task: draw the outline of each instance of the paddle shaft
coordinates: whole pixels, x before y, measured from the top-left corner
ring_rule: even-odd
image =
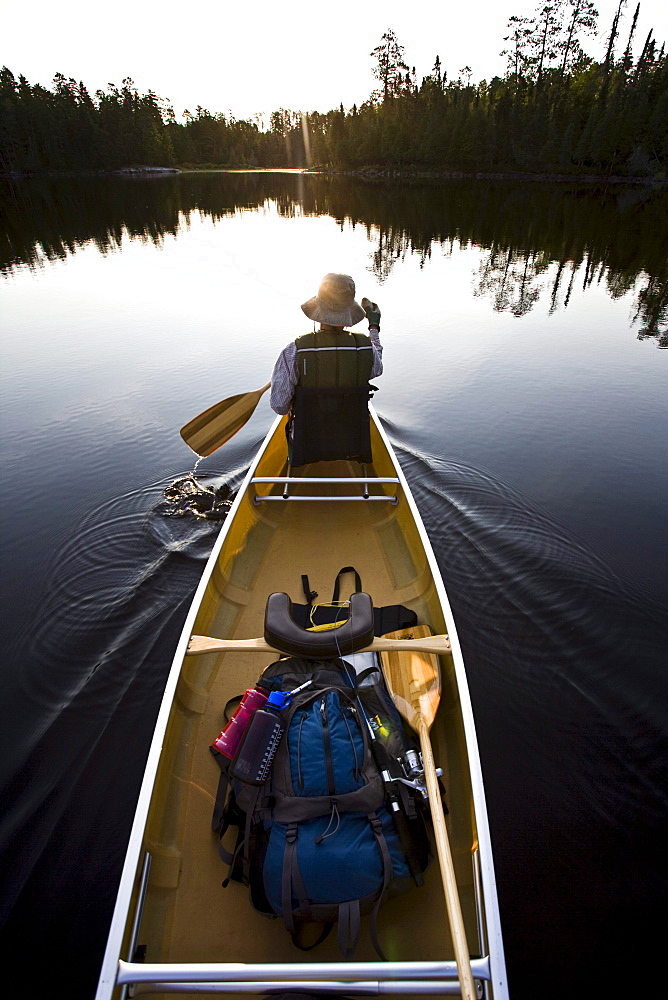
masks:
[[[243,639],[223,639],[192,635],[187,648],[187,655],[195,655],[216,652],[253,652],[278,653],[282,651],[268,644],[263,638]],[[370,645],[354,652],[413,651],[442,654],[452,651],[448,635],[431,635],[423,639],[395,640],[384,637],[374,639]]]
[[[451,850],[443,810],[428,726],[424,716],[419,715],[417,719],[417,728],[420,744],[439,864],[460,982],[461,993],[464,1000],[476,1000],[476,993],[471,969],[470,958],[457,886]]]

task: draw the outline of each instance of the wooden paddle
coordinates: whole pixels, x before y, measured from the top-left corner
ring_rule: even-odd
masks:
[[[418,652],[421,641],[432,632],[428,626],[417,626],[411,629],[389,633],[380,640],[415,640],[416,650],[381,652],[380,656],[385,680],[398,711],[419,736],[440,869],[460,983],[463,1000],[477,1000],[451,851],[441,800],[429,733],[440,702],[440,672],[438,659],[433,654]]]
[[[249,420],[261,397],[271,386],[270,381],[260,389],[230,397],[215,404],[194,418],[181,428],[180,433],[187,445],[197,454],[202,457],[209,455],[226,443]]]

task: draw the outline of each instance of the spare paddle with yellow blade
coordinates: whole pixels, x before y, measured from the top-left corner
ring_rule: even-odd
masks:
[[[447,829],[444,816],[429,733],[440,703],[440,669],[437,655],[408,649],[381,652],[380,657],[386,684],[398,711],[419,737],[440,870],[459,977],[462,997],[466,1000],[477,1000],[471,967],[469,952]],[[402,641],[415,640],[417,644],[432,634],[428,626],[420,625],[412,628],[390,633],[382,638]]]

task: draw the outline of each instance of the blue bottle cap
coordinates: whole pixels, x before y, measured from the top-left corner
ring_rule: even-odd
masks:
[[[267,705],[272,706],[280,710],[286,707],[290,701],[290,693],[288,692],[272,691],[267,701]]]

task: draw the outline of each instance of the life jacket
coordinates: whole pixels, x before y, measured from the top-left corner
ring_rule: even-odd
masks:
[[[296,338],[298,379],[293,400],[290,425],[291,441],[291,464],[297,467],[311,462],[350,459],[365,463],[372,462],[368,409],[371,390],[369,384],[374,357],[371,341],[366,334],[333,330],[321,330]]]
[[[298,337],[295,342],[297,350],[297,364],[299,376],[298,385],[317,388],[363,386],[367,385],[370,378],[373,365],[373,347],[369,337],[361,333],[333,330],[321,330]]]

